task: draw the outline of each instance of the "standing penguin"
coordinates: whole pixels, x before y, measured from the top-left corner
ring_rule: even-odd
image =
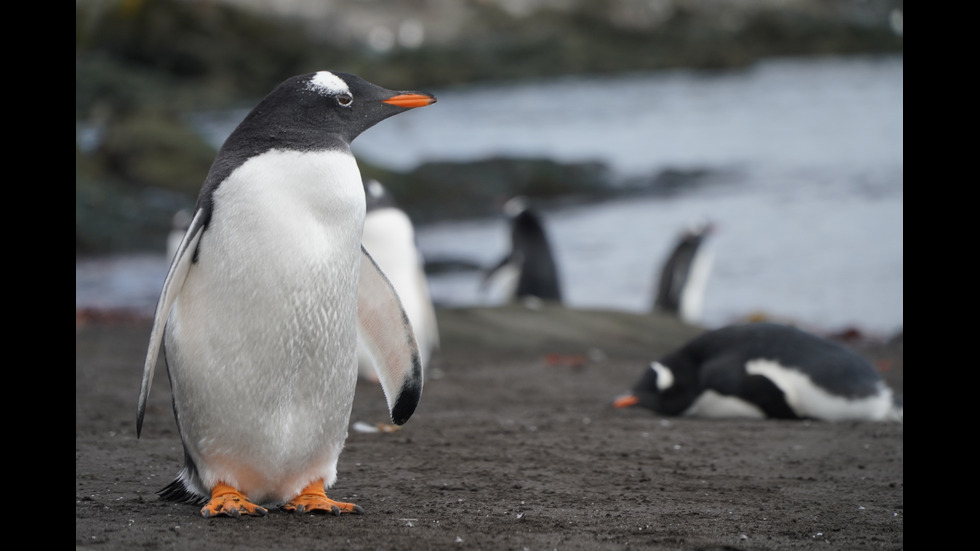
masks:
[[[558,271],[542,221],[530,207],[524,197],[516,197],[509,200],[504,206],[503,210],[510,220],[511,232],[511,250],[503,259],[486,272],[483,283],[484,290],[496,279],[500,281],[500,285],[507,287],[504,293],[508,300],[531,298],[561,302],[562,294]]]
[[[362,243],[396,290],[410,322],[417,340],[424,373],[433,354],[439,347],[439,335],[436,315],[429,290],[422,257],[415,240],[414,226],[406,213],[399,207],[384,185],[372,178],[364,182],[366,201],[366,213]],[[373,359],[362,351],[359,355],[359,374],[366,379],[376,379],[376,371],[373,365]]]
[[[330,500],[324,491],[335,482],[338,458],[345,442],[357,376],[356,357],[360,332],[376,357],[380,378],[394,423],[404,424],[414,412],[422,390],[422,374],[412,329],[389,282],[360,244],[366,206],[361,177],[349,145],[359,134],[388,117],[435,102],[430,94],[389,91],[350,74],[323,71],[289,78],[263,99],[245,118],[222,146],[204,183],[190,223],[164,283],[150,338],[138,404],[137,431],[139,435],[159,349],[162,342],[172,389],[174,410],[185,453],[185,464],[175,480],[159,493],[165,499],[203,503],[202,516],[266,515],[264,504],[283,503],[283,509],[298,512],[362,512],[358,505]]]
[[[696,323],[700,321],[703,298],[713,259],[711,254],[704,245],[707,238],[713,231],[713,225],[706,222],[697,222],[692,224],[683,231],[671,252],[664,262],[658,279],[653,310],[675,316],[688,323]]]
[[[744,418],[817,419],[829,421],[858,420],[884,420],[903,421],[903,407],[868,361],[851,349],[787,325],[768,323],[750,323],[729,326],[702,334],[660,360],[652,363],[630,392],[614,400],[615,407],[642,406],[662,415],[725,418]]]

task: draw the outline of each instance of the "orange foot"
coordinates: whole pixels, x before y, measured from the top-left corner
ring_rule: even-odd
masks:
[[[265,508],[250,502],[246,496],[230,486],[219,482],[212,490],[211,499],[201,510],[202,516],[206,518],[222,515],[238,518],[242,515],[264,516],[269,512]]]
[[[303,489],[300,494],[282,506],[284,510],[299,513],[328,513],[337,516],[343,513],[363,514],[363,509],[357,504],[334,501],[326,496],[322,479],[313,482]]]

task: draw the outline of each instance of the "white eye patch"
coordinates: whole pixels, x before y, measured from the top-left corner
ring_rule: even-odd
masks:
[[[662,391],[671,387],[674,382],[674,377],[672,371],[667,367],[657,362],[651,362],[650,367],[657,375],[657,388]]]
[[[328,95],[351,94],[347,83],[334,74],[328,71],[319,71],[311,79],[309,85],[309,89],[323,95]]]

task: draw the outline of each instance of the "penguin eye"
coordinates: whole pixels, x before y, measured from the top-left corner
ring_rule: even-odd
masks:
[[[352,95],[344,93],[336,96],[337,101],[341,106],[348,107],[350,106],[353,100]]]

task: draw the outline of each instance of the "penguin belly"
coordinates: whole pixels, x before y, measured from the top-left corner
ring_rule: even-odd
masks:
[[[361,229],[364,213],[364,198],[356,165],[350,155],[272,151],[243,163],[215,193],[215,207],[210,226],[200,243],[198,260],[190,270],[168,322],[165,345],[177,419],[189,464],[180,476],[191,491],[204,497],[218,482],[233,486],[259,503],[280,502],[297,495],[308,483],[322,478],[327,488],[336,480],[336,464],[345,441],[356,381],[356,321]],[[267,166],[278,166],[277,181],[269,182]]]
[[[713,256],[703,245],[698,248],[687,275],[687,280],[684,284],[680,299],[680,316],[683,321],[694,324],[699,322],[702,315],[705,293],[713,262]]]
[[[728,418],[755,419],[762,419],[766,417],[765,412],[755,404],[736,396],[726,396],[711,390],[704,390],[681,415],[688,417],[715,418],[719,419]]]

